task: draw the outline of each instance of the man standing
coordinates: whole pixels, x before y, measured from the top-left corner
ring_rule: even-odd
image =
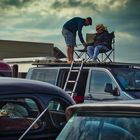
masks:
[[[79,17],[75,17],[66,22],[63,26],[62,33],[64,37],[67,47],[67,56],[68,60],[67,61],[68,63],[72,63],[73,59],[74,48],[76,45],[76,33],[78,30],[78,35],[80,40],[84,47],[85,46],[87,45],[83,38],[82,31],[83,26],[87,26],[92,25],[92,21],[91,17],[88,17],[85,19]]]

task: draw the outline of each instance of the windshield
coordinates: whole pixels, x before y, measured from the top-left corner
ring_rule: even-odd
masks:
[[[113,116],[108,116],[104,117],[100,116],[77,116],[75,115],[70,119],[66,125],[57,138],[57,140],[100,140],[108,140],[111,138],[113,138],[113,140],[140,140],[140,132],[139,134],[140,126],[140,118],[136,116],[137,117],[130,117],[128,116],[124,117],[118,116],[111,117]]]
[[[116,78],[121,85],[124,89],[125,90],[140,90],[140,69],[132,68],[115,68],[117,69],[113,69],[113,71],[115,75]]]

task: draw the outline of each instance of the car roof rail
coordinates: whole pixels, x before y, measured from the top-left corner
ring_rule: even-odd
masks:
[[[136,68],[140,68],[140,63],[133,63],[117,62],[93,62],[89,61],[91,62],[86,61],[88,62],[84,62],[84,67],[87,67],[85,66],[90,67],[123,67]],[[48,66],[69,66],[70,68],[70,64],[67,63],[66,59],[46,59],[44,60],[35,60],[32,64],[32,65],[36,65],[37,67],[41,66],[45,66],[43,67]],[[78,67],[79,65],[80,64],[82,60],[80,59],[76,59],[75,61],[77,65]]]

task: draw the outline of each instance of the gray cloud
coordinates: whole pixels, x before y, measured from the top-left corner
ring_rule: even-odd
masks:
[[[118,25],[118,29],[122,31],[126,31],[131,33],[135,35],[140,35],[140,31],[139,33],[140,27],[140,12],[138,12],[140,8],[140,1],[134,0],[129,0],[126,7],[123,9],[121,9],[117,11],[114,14],[113,12],[109,13],[106,14],[107,19],[109,19],[109,20],[113,25],[117,27]]]
[[[96,21],[102,22],[110,26],[112,26],[111,25],[115,27],[111,27],[122,31],[128,32],[128,31],[134,35],[140,35],[139,29],[140,29],[139,24],[140,26],[140,12],[138,12],[140,8],[140,1],[136,0],[128,0],[123,3],[123,1],[118,0],[114,0],[106,1],[106,3],[103,3],[99,4],[99,2],[91,0],[86,1],[78,0],[67,0],[63,1],[59,0],[56,0],[51,6],[51,7],[56,9],[57,10],[61,10],[64,8],[68,8],[73,7],[77,8],[80,7],[85,9],[86,11],[90,9],[93,14],[93,19],[94,17]],[[115,10],[115,5],[117,7]],[[114,8],[112,8],[113,6]],[[96,17],[95,15],[96,13]]]
[[[64,8],[69,8],[74,7],[72,8],[76,7],[75,8],[79,7],[83,8],[87,9],[85,8],[92,9],[96,10],[96,4],[95,3],[91,1],[87,1],[86,3],[82,3],[84,2],[80,0],[69,0],[63,1],[58,0],[54,1],[54,3],[50,6],[53,8],[57,10],[60,10]]]
[[[19,8],[25,6],[27,5],[25,4],[30,4],[28,3],[35,1],[33,0],[1,0],[0,3],[0,8],[2,9],[9,8],[13,6]]]
[[[59,0],[56,0],[51,6],[51,7],[57,9],[55,10],[59,9],[59,10],[63,8],[78,7],[82,7],[86,9],[86,8],[89,9],[89,8],[93,10],[94,11],[98,11],[99,13],[102,9],[109,10],[110,9],[105,9],[106,7],[110,7],[110,5],[115,5],[116,1],[117,0],[113,0],[107,1],[105,0],[105,3],[102,3],[102,0],[98,1],[99,2],[92,0],[83,0],[85,1],[79,0],[67,0],[63,1]],[[102,7],[100,6],[101,4],[102,6]],[[103,8],[101,9],[99,8]]]
[[[81,17],[91,16],[93,19],[93,23],[94,23],[92,27],[83,28],[83,32],[84,36],[87,32],[92,32],[95,28],[95,24],[102,23],[106,25],[110,30],[110,31],[114,30],[116,34],[116,54],[118,54],[118,58],[121,58],[127,60],[132,58],[136,58],[134,55],[135,53],[137,57],[140,50],[139,50],[140,22],[140,11],[139,13],[140,5],[140,1],[138,0],[79,0],[0,0],[0,38],[3,39],[23,40],[43,42],[52,42],[60,44],[63,48],[65,46],[63,38],[61,34],[61,29],[65,21],[75,16],[83,16]],[[131,50],[127,54],[127,56],[123,53],[127,50]],[[130,52],[135,51],[133,54]]]

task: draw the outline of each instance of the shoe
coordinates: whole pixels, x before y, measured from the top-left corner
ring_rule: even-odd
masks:
[[[93,63],[98,63],[98,61],[96,60],[90,59],[86,62]]]

